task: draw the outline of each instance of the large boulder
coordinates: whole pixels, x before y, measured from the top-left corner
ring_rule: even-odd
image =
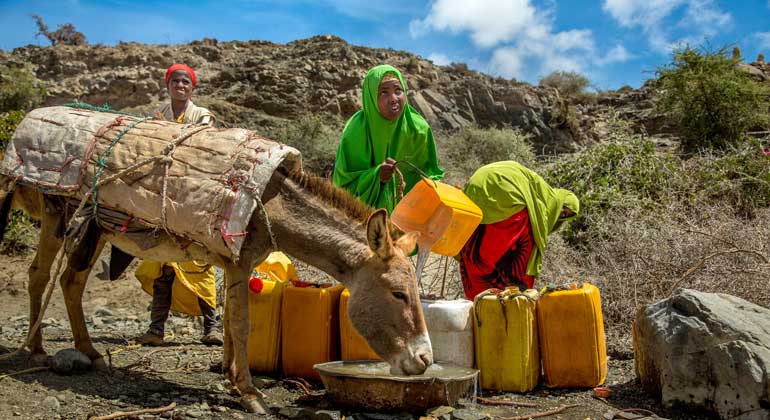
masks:
[[[666,406],[681,404],[704,407],[717,413],[721,418],[741,420],[770,420],[770,310],[730,295],[682,289],[669,298],[641,308],[637,313],[633,329],[634,348],[637,374],[643,386],[647,391],[659,396]]]

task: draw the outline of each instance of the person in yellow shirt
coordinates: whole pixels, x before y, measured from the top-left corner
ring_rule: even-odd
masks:
[[[192,261],[188,262],[160,262],[144,260],[134,273],[146,292],[153,296],[151,310],[151,322],[148,331],[134,340],[139,344],[156,346],[164,344],[165,326],[170,310],[193,315],[202,315],[204,332],[201,341],[208,345],[223,345],[223,340],[220,324],[215,312],[216,300],[215,274],[213,266]],[[155,118],[187,124],[204,124],[213,125],[215,118],[208,109],[194,105],[190,98],[197,84],[197,79],[193,70],[185,64],[172,64],[165,73],[165,82],[172,101],[156,111]]]

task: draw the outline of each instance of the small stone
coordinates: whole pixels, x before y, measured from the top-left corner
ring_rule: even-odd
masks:
[[[314,420],[341,420],[342,417],[340,411],[323,410],[319,410],[315,412]]]
[[[452,412],[451,415],[452,420],[481,420],[492,419],[489,415],[473,410],[469,409],[457,409]]]
[[[292,419],[296,418],[300,416],[300,414],[304,412],[304,408],[294,407],[283,407],[278,412],[279,416],[284,417],[291,419]]]
[[[27,317],[28,316],[22,315],[18,316],[17,316],[9,318],[10,321],[13,322],[18,322],[24,320],[26,321]]]
[[[114,315],[112,311],[105,307],[99,307],[94,311],[94,315],[100,317],[113,317]]]
[[[21,413],[17,411],[14,411],[13,414],[15,416],[21,416]]]
[[[218,383],[217,383],[212,386],[212,389],[218,392],[224,392],[225,390],[224,386],[222,384]]]
[[[56,397],[52,396],[47,396],[43,401],[43,406],[49,409],[57,411],[60,409],[60,403],[58,399]]]
[[[199,410],[194,409],[192,410],[187,410],[185,413],[187,417],[196,418],[200,417],[204,414]]]
[[[262,389],[269,388],[275,385],[276,381],[275,379],[268,377],[253,377],[252,382],[255,387],[259,389]]]
[[[214,406],[213,409],[213,411],[218,412],[223,412],[227,411],[227,408],[223,406]]]
[[[80,373],[88,371],[91,367],[92,362],[85,354],[76,349],[69,348],[61,350],[55,354],[51,360],[51,369],[57,373],[67,375],[75,373]]]
[[[431,409],[430,409],[426,412],[426,416],[438,418],[444,415],[452,413],[455,410],[454,407],[448,406],[438,406],[440,407],[435,407]]]

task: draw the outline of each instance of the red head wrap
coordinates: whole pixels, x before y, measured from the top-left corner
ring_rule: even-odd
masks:
[[[170,66],[167,70],[165,76],[165,84],[167,87],[171,75],[174,71],[181,70],[187,72],[191,79],[193,87],[195,87],[197,83],[197,79],[194,71],[188,66],[184,64],[178,64],[178,63]]]

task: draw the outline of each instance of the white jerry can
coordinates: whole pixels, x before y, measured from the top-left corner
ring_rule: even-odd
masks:
[[[474,345],[472,315],[472,301],[459,299],[457,300],[421,300],[424,317],[429,334],[433,352],[434,361],[451,363],[456,365],[470,368],[474,367]]]

